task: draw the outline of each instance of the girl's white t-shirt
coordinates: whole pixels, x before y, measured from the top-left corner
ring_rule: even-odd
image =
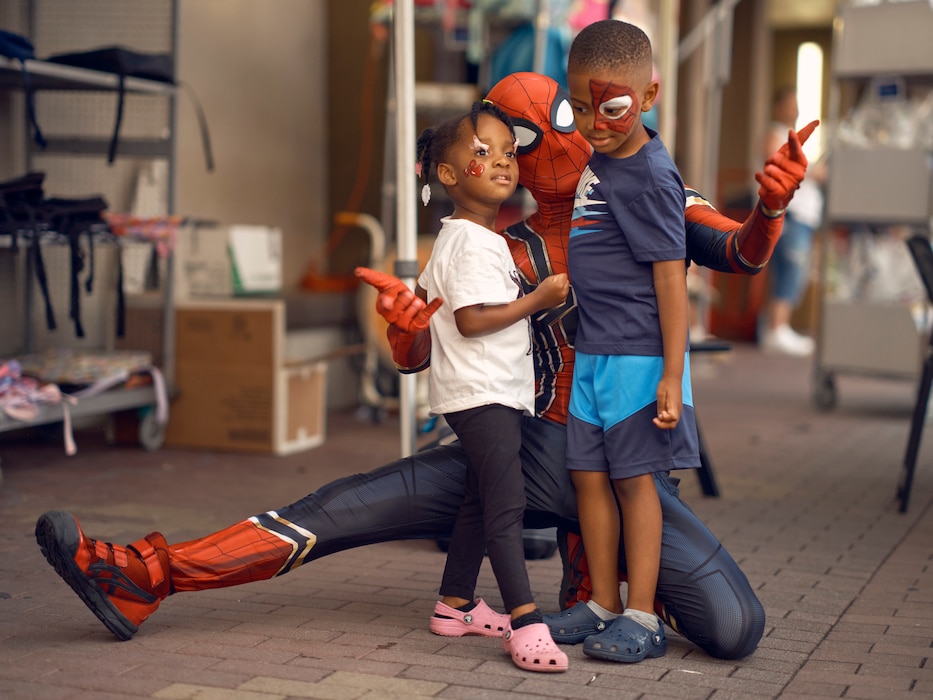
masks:
[[[505,240],[498,234],[468,220],[445,217],[428,262],[417,283],[427,291],[428,301],[440,296],[444,302],[431,318],[430,330],[432,343],[429,382],[429,403],[432,414],[443,414],[496,403],[522,410],[532,415],[534,410],[534,382],[529,319],[525,318],[500,331],[479,337],[465,338],[457,329],[454,313],[457,309],[478,304],[500,304],[512,302],[522,294],[519,275]]]

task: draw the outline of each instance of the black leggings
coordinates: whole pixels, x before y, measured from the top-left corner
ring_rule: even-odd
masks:
[[[523,517],[525,506],[524,482],[519,454],[521,445],[521,411],[498,404],[494,404],[446,414],[445,419],[460,440],[469,462],[464,488],[464,496],[453,529],[440,590],[441,595],[473,600],[477,578],[485,553],[489,556],[506,611],[531,603],[533,599],[524,560]]]
[[[468,460],[459,443],[441,446],[404,458],[370,472],[341,478],[275,513],[256,516],[259,521],[275,529],[285,521],[314,535],[317,541],[301,563],[358,546],[402,539],[436,539],[450,537],[464,492]],[[713,657],[729,659],[743,658],[754,651],[764,631],[765,613],[745,575],[717,538],[678,497],[677,480],[659,472],[655,477],[663,514],[661,564],[657,595],[679,631]],[[564,461],[567,434],[564,426],[544,419],[522,417],[522,444],[520,454],[525,482],[526,505],[523,524],[527,528],[565,527],[578,532],[575,495]]]

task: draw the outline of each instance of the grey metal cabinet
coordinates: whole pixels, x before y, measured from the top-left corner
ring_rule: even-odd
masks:
[[[908,305],[860,299],[836,299],[828,291],[826,262],[830,257],[828,237],[821,249],[821,307],[813,386],[813,401],[819,408],[830,409],[837,403],[836,376],[842,373],[872,374],[882,377],[913,379],[919,378],[929,334],[918,326],[914,311]],[[885,144],[845,145],[839,141],[837,128],[831,151],[826,206],[827,221],[833,225],[873,227],[884,235],[884,226],[901,225],[929,232],[933,206],[933,155],[928,149],[900,148]],[[833,45],[830,123],[838,126],[841,88],[865,89],[880,78],[890,78],[891,84],[900,87],[933,83],[933,6],[926,0],[859,5],[850,4],[839,9],[836,19]]]

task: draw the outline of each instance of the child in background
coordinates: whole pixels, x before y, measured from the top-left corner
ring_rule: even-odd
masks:
[[[595,149],[577,187],[568,254],[570,274],[579,308],[575,363],[569,410],[567,462],[577,494],[581,531],[593,587],[591,600],[545,618],[557,642],[583,643],[585,655],[628,663],[665,654],[667,643],[662,623],[653,612],[660,563],[662,515],[653,472],[700,466],[689,373],[684,184],[658,135],[644,126],[640,114],[651,109],[660,87],[652,78],[651,44],[642,30],[626,22],[607,20],[588,25],[575,38],[569,53],[568,84],[576,128]],[[627,604],[623,610],[618,581],[620,509],[628,584]]]
[[[464,500],[453,528],[438,602],[430,622],[432,632],[449,637],[470,634],[499,637],[517,666],[530,671],[565,671],[569,664],[566,656],[554,643],[533,598],[525,566],[523,541],[524,481],[519,456],[522,414],[534,412],[534,384],[528,315],[564,302],[570,286],[566,274],[548,277],[533,291],[523,297],[514,261],[504,240],[495,229],[500,205],[514,193],[518,183],[517,140],[509,117],[492,103],[477,102],[470,113],[423,132],[418,141],[418,159],[423,175],[429,179],[433,169],[455,205],[453,213],[444,219],[430,258],[418,281],[416,293],[431,305],[443,301],[431,317],[431,370],[429,380],[429,402],[432,413],[443,415],[460,440],[469,460]],[[485,552],[489,557],[508,615],[496,614],[483,600],[474,600],[474,589]],[[426,184],[421,198],[427,203],[431,191]]]

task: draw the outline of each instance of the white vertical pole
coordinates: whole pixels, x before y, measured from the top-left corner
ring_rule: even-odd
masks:
[[[396,134],[397,249],[396,274],[410,287],[414,288],[417,272],[417,231],[415,162],[416,158],[414,60],[414,0],[395,0],[394,7]],[[416,375],[400,375],[400,429],[401,457],[409,456],[414,453],[416,432],[415,416],[416,400]]]
[[[661,0],[659,17],[660,37],[660,84],[661,104],[659,112],[659,135],[673,158],[676,151],[676,122],[679,62],[677,44],[679,32],[679,22],[680,0]]]
[[[548,39],[550,27],[550,0],[538,0],[534,24],[535,30],[535,35],[533,59],[533,71],[541,74],[545,73],[547,52]]]

